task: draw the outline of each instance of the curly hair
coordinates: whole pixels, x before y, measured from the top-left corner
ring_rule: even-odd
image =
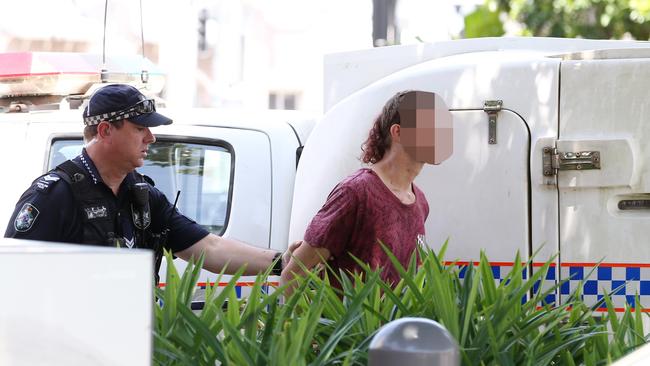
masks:
[[[387,101],[383,108],[381,113],[377,116],[366,140],[361,147],[362,153],[360,159],[367,164],[374,164],[380,161],[391,145],[390,127],[394,124],[401,124],[400,116],[398,110],[402,102],[408,93],[416,93],[411,90],[405,90],[397,93]]]

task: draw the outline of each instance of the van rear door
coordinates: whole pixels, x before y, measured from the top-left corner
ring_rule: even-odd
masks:
[[[588,58],[578,54],[561,63],[561,86],[559,139],[556,144],[559,169],[557,176],[559,195],[561,265],[561,278],[570,280],[560,288],[563,299],[579,287],[587,304],[594,304],[606,293],[614,292],[612,298],[615,310],[622,311],[626,304],[634,306],[634,295],[638,294],[644,307],[650,306],[650,246],[648,242],[648,230],[650,222],[650,168],[647,160],[650,155],[648,114],[650,109],[647,87],[650,77],[650,60],[648,50],[613,50],[591,53]],[[601,261],[599,268],[591,272],[595,264]]]

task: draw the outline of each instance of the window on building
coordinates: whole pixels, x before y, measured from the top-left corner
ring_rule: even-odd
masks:
[[[284,105],[284,109],[291,110],[295,110],[296,108],[295,98],[296,99],[294,94],[287,94],[286,96],[285,94]]]
[[[269,109],[278,109],[277,106],[277,94],[275,93],[269,93],[269,106],[268,104]]]
[[[269,109],[276,109],[293,110],[297,109],[297,104],[298,97],[297,93],[285,92],[280,92],[274,91],[269,93],[269,103],[268,105]]]

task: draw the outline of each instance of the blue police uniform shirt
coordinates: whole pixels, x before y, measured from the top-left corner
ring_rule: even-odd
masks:
[[[70,186],[55,172],[50,172],[35,181],[21,196],[6,229],[4,237],[83,244],[83,220],[80,210],[77,206]],[[150,185],[149,198],[151,217],[150,231],[156,233],[165,228],[169,229],[166,247],[174,253],[188,248],[210,233],[194,221],[179,213],[160,190]],[[119,209],[131,205],[129,187],[138,182],[135,171],[128,174],[120,186],[116,197],[102,179],[84,147],[81,154],[72,161],[85,168],[94,184],[101,185],[100,190],[105,191],[108,203],[112,206],[110,211],[115,213]],[[135,247],[135,226],[130,215],[121,215],[117,218],[126,247]]]

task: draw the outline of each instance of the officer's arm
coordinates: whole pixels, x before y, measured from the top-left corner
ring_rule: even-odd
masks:
[[[238,270],[241,266],[246,266],[245,275],[253,275],[265,271],[272,263],[277,252],[273,250],[258,248],[235,240],[224,238],[213,234],[209,234],[188,248],[173,254],[185,260],[189,260],[192,257],[197,258],[204,252],[205,256],[204,268],[215,273],[221,273],[226,268],[226,274],[232,274]]]

